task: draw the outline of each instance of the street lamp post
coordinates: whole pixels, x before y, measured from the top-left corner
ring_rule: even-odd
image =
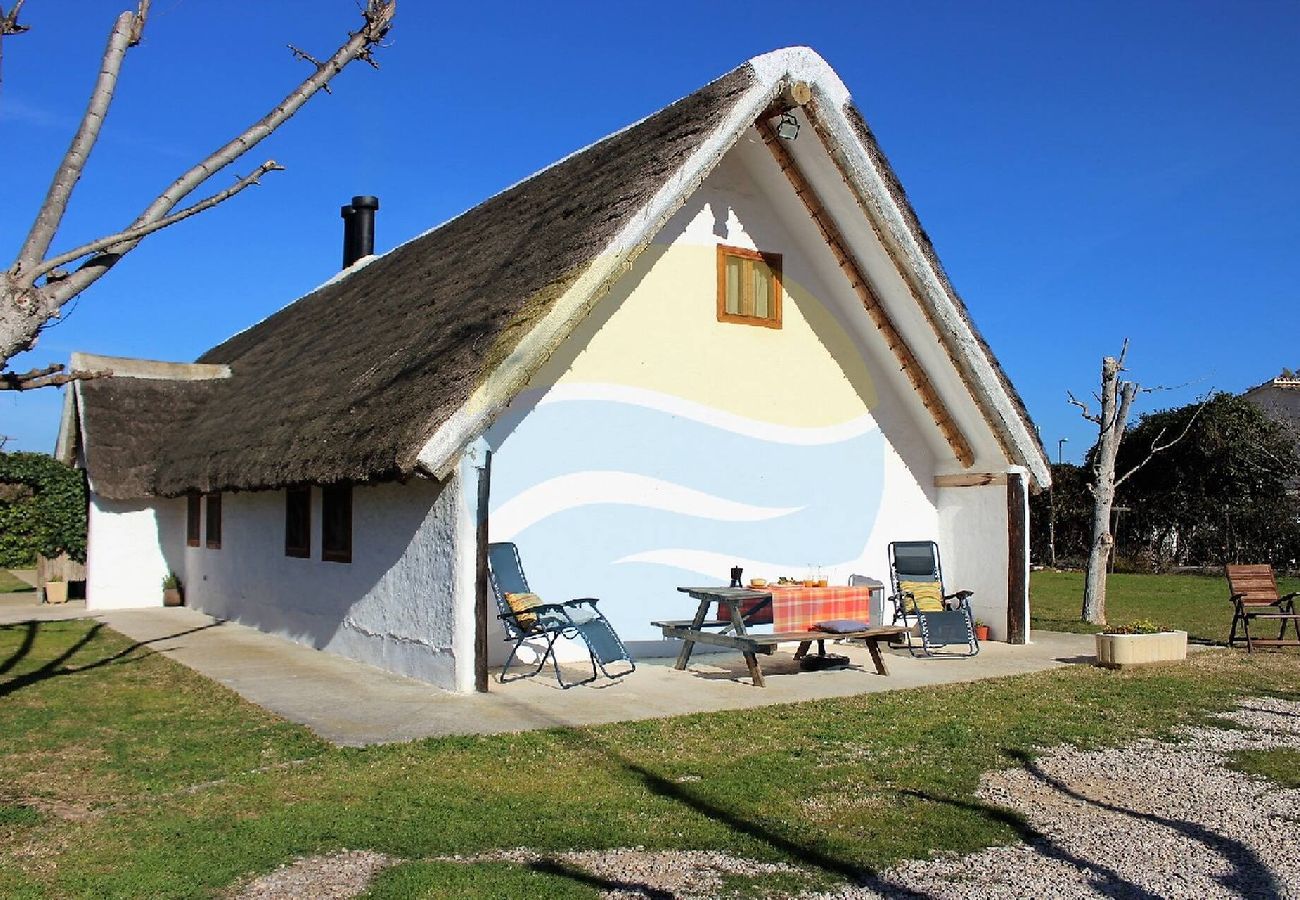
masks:
[[[1054,502],[1054,488],[1049,486],[1049,548],[1050,564],[1054,570],[1056,566],[1055,535],[1054,521],[1055,517]],[[1068,441],[1068,438],[1062,438],[1058,440],[1058,466],[1062,464],[1062,460],[1063,444]]]

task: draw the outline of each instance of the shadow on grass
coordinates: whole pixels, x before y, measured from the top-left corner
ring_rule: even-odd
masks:
[[[672,900],[677,895],[647,883],[605,878],[593,874],[576,866],[565,864],[553,859],[542,859],[526,864],[527,868],[538,873],[567,878],[575,882],[603,891],[634,892],[635,896],[648,898],[648,900]]]
[[[121,662],[134,662],[139,658],[125,659],[132,654],[152,644],[180,637],[222,625],[222,620],[144,641],[135,642],[111,655],[83,665],[69,666],[64,664],[97,638],[104,626],[103,622],[97,622],[68,648],[33,671],[22,674],[0,684],[0,699],[38,683],[54,678],[86,671]],[[54,623],[28,622],[23,624],[26,630],[21,644],[10,657],[0,664],[0,675],[12,669],[28,656],[42,626],[48,626]],[[7,630],[15,626],[0,626],[0,631]]]
[[[778,832],[760,820],[712,802],[694,793],[687,785],[671,780],[635,762],[596,738],[590,731],[578,731],[558,720],[553,720],[554,733],[585,755],[600,754],[614,767],[638,779],[647,791],[661,798],[684,806],[696,813],[725,826],[733,832],[762,842],[798,864],[815,868],[856,886],[869,888],[888,900],[929,900],[930,895],[884,878],[877,872],[848,859],[833,855],[805,842]],[[534,865],[547,864],[549,873],[573,878],[585,884],[604,886],[603,880],[584,871],[552,861],[544,860]],[[672,896],[661,891],[647,896]],[[515,701],[503,697],[506,703],[514,705]]]
[[[19,646],[10,657],[0,664],[0,675],[10,670],[25,658],[29,653],[35,641],[38,629],[35,621],[23,623],[25,628],[23,639]],[[11,630],[12,626],[0,627],[0,632]]]

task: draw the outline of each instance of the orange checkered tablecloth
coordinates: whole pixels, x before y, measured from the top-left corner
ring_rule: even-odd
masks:
[[[867,586],[841,586],[813,587],[768,585],[773,597],[772,606],[774,632],[809,631],[815,623],[835,620],[850,619],[868,623],[872,589]]]

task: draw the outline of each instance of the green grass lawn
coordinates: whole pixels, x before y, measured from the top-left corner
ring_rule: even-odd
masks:
[[[808,884],[820,884],[939,851],[965,852],[1026,837],[1023,821],[973,797],[981,774],[1062,742],[1097,746],[1206,719],[1240,697],[1299,682],[1300,658],[1278,653],[1209,652],[1181,664],[1117,673],[1084,666],[977,683],[653,721],[499,736],[438,739],[367,749],[335,749],[201,677],[95,623],[83,620],[0,627],[0,897],[212,896],[252,873],[263,873],[302,854],[369,848],[408,860],[376,881],[374,896],[596,896],[601,885],[560,863],[541,867],[493,862],[454,864],[437,857],[523,847],[543,852],[620,847],[719,849],[754,859],[792,862],[806,868]],[[737,886],[739,896],[759,895],[762,885]],[[801,879],[781,878],[791,892]]]
[[[1111,574],[1107,581],[1107,622],[1120,624],[1140,619],[1187,631],[1191,640],[1224,644],[1227,639],[1233,611],[1225,578],[1191,575]],[[1031,575],[1031,627],[1049,630],[1088,633],[1095,632],[1098,628],[1080,621],[1084,581],[1083,572],[1036,571]],[[1279,579],[1281,593],[1300,590],[1300,579]]]
[[[10,593],[35,590],[33,587],[15,576],[6,569],[0,569],[0,594]]]

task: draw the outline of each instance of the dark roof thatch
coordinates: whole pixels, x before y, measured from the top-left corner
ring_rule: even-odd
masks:
[[[160,456],[165,453],[174,437],[178,424],[187,422],[211,400],[222,381],[184,381],[122,377],[90,379],[77,385],[82,397],[80,405],[81,431],[86,437],[85,456],[93,486],[97,492],[114,499],[138,498],[156,493],[156,472]]]
[[[753,81],[747,64],[680,101],[537,174],[458,217],[325,286],[204,354],[199,363],[228,363],[234,377],[211,383],[105,379],[82,388],[94,437],[88,463],[95,490],[110,497],[279,486],[293,483],[383,479],[408,475],[432,430],[465,402],[474,388],[635,212],[641,209]],[[161,420],[128,436],[138,421]]]

